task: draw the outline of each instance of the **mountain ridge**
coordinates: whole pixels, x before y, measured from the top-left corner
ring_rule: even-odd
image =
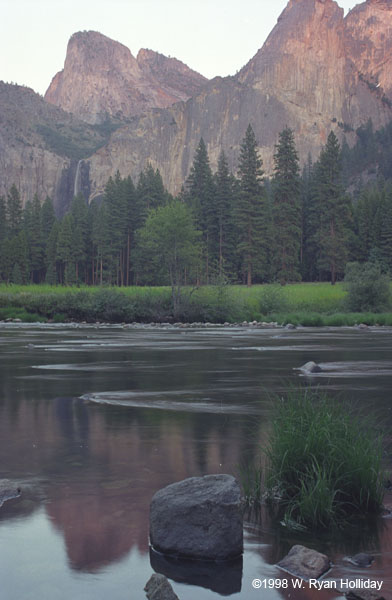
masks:
[[[31,194],[35,185],[39,194],[43,186],[38,182],[47,181],[46,188],[53,191],[58,206],[66,206],[75,188],[71,180],[82,173],[86,198],[91,199],[102,194],[107,178],[119,170],[122,176],[131,175],[135,180],[148,162],[160,170],[165,184],[172,193],[177,194],[190,170],[196,148],[203,136],[214,169],[222,148],[226,152],[230,168],[236,170],[240,146],[249,122],[254,129],[267,176],[272,173],[274,148],[280,132],[286,125],[294,129],[298,151],[304,164],[310,152],[315,160],[332,129],[342,139],[345,134],[350,145],[356,141],[355,130],[372,118],[375,130],[392,121],[392,0],[370,0],[358,5],[345,16],[342,8],[333,0],[290,0],[263,46],[235,76],[201,80],[182,62],[142,48],[136,59],[126,47],[95,32],[77,33],[70,39],[66,62],[69,77],[75,67],[75,82],[62,83],[57,73],[47,93],[47,99],[63,86],[66,103],[76,102],[75,113],[103,129],[108,118],[109,130],[90,154],[64,160],[62,166],[55,151],[50,169],[36,164],[37,173],[25,188]],[[87,64],[93,71],[87,94],[81,94],[77,87],[87,80],[80,75]],[[14,151],[14,173],[25,167],[26,153],[19,141],[20,159]],[[100,81],[91,64],[99,66],[104,78]],[[176,93],[180,100],[163,106]],[[58,183],[69,179],[68,192]],[[91,93],[91,82],[97,84],[96,93]],[[57,163],[62,174],[53,174]],[[82,61],[84,68],[78,71],[78,61]],[[110,73],[113,60],[118,66]]]

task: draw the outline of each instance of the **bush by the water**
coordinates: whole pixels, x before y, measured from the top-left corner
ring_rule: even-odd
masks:
[[[390,281],[386,275],[382,274],[380,266],[376,263],[367,262],[369,263],[349,263],[346,268],[345,280],[345,287],[347,291],[347,295],[345,299],[346,305],[348,310],[354,312],[370,311],[377,312],[382,312],[390,308],[391,302]]]
[[[279,506],[283,511],[285,521],[311,528],[326,527],[332,524],[341,525],[359,514],[376,513],[380,511],[383,498],[382,437],[369,423],[345,408],[342,404],[314,391],[305,390],[301,393],[292,392],[287,398],[279,400],[277,405],[268,446],[266,450],[267,460],[266,486],[270,496],[279,498]]]

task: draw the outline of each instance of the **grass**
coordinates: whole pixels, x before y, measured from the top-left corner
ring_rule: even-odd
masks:
[[[392,313],[348,313],[344,311],[345,289],[339,284],[332,286],[326,283],[285,285],[256,285],[250,288],[243,286],[204,286],[197,289],[184,288],[180,310],[174,315],[171,303],[171,291],[169,287],[133,287],[121,288],[76,286],[72,287],[41,285],[31,285],[25,286],[0,284],[0,309],[23,309],[26,314],[34,314],[39,318],[73,320],[120,322],[205,321],[214,322],[271,321],[286,324],[309,326],[347,326],[359,323],[387,325],[392,325]]]
[[[267,463],[265,481],[266,488],[271,498],[278,498],[279,509],[284,521],[313,529],[345,524],[355,516],[380,512],[384,493],[383,484],[382,453],[383,439],[369,421],[365,421],[352,411],[347,410],[342,404],[314,391],[305,390],[299,393],[291,392],[286,399],[278,400],[266,451]]]

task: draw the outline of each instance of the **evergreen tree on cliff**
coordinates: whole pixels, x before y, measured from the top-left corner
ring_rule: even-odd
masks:
[[[237,250],[241,259],[242,267],[248,287],[252,285],[255,274],[263,275],[266,271],[268,237],[267,233],[268,227],[268,220],[265,194],[262,186],[263,178],[262,161],[258,154],[256,139],[251,125],[249,125],[241,146],[238,171],[239,181],[239,192],[236,209],[236,224],[238,235],[238,241]]]
[[[340,146],[335,134],[331,131],[326,144],[322,150],[315,168],[315,200],[319,215],[318,228],[315,232],[318,245],[318,266],[321,272],[328,273],[332,284],[335,284],[338,275],[344,272],[347,256],[347,247],[348,225],[350,210],[350,200],[345,194],[342,182],[342,170]]]
[[[300,179],[299,158],[295,147],[294,134],[291,129],[285,128],[279,135],[279,141],[275,148],[274,161],[273,194],[273,213],[274,231],[278,242],[276,246],[276,274],[281,282],[294,281],[300,280],[299,265],[301,242],[301,232]]]

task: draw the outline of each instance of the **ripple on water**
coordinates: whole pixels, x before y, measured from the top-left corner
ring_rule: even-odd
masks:
[[[333,362],[319,363],[319,365],[322,370],[321,372],[311,374],[312,377],[323,378],[338,378],[386,376],[392,376],[392,361],[342,361],[340,362]],[[302,372],[300,376],[307,377],[310,375]]]
[[[190,391],[177,390],[179,391],[171,391],[166,394],[161,392],[145,392],[129,391],[107,392],[85,394],[80,397],[81,400],[102,404],[129,407],[172,411],[200,413],[223,414],[261,414],[261,407],[252,404],[236,405],[219,403],[208,397],[204,397],[199,400],[179,401],[171,399],[171,396],[176,395],[187,396]]]

